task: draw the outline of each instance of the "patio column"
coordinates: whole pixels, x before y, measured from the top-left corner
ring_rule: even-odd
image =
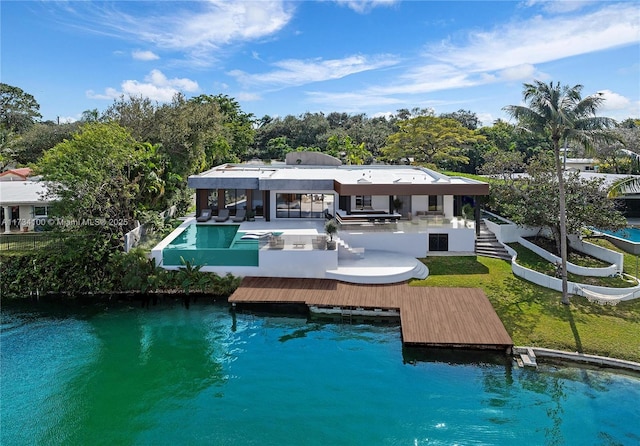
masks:
[[[10,207],[8,206],[3,206],[5,221],[5,233],[10,233],[11,217],[12,219]]]
[[[475,226],[475,231],[477,236],[481,235],[480,234],[481,211],[480,207],[480,203],[478,199],[478,196],[474,196],[475,210],[474,208]]]

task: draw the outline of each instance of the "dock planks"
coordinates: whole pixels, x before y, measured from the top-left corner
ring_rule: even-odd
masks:
[[[477,288],[450,288],[412,287],[405,283],[382,285],[368,285],[352,284],[326,279],[262,278],[247,276],[229,299],[230,303],[299,303],[309,305],[376,309],[399,309],[400,313],[402,338],[405,344],[427,346],[502,349],[512,348],[513,342],[483,291]]]

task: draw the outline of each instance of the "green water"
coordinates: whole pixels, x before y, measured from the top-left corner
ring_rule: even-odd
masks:
[[[234,318],[227,306],[199,303],[186,309],[177,304],[166,303],[149,309],[126,307],[44,308],[32,309],[3,308],[1,334],[0,441],[2,445],[468,445],[640,445],[640,379],[574,368],[547,368],[537,371],[512,368],[509,362],[469,362],[469,358],[455,355],[435,360],[402,349],[398,326],[324,324],[296,317],[240,315]]]
[[[168,248],[173,249],[214,248],[228,248],[230,247],[239,228],[239,225],[205,225],[191,224],[173,240],[169,243]]]
[[[259,266],[259,240],[240,240],[245,232],[238,232],[239,225],[203,225],[191,224],[163,249],[163,265],[168,266],[182,266],[183,259],[195,265],[204,266]]]

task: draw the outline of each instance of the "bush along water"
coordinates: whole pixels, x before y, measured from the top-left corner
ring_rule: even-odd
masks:
[[[226,298],[239,286],[240,278],[231,275],[221,276],[216,274],[202,272],[199,266],[192,265],[189,261],[183,260],[183,265],[177,270],[169,271],[159,267],[141,251],[136,250],[126,253],[118,251],[106,256],[93,258],[67,246],[63,249],[49,252],[42,250],[0,257],[0,295],[2,299],[51,296],[62,298],[71,298],[90,295],[109,298],[118,297],[140,300],[146,303],[163,294],[171,294],[183,296],[187,305],[191,298],[204,295],[216,298]],[[78,239],[68,243],[79,249]]]

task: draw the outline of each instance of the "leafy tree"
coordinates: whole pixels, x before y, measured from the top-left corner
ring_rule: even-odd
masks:
[[[102,119],[99,110],[94,108],[95,109],[89,109],[82,112],[82,115],[80,121],[86,123],[93,122],[97,122],[101,120]]]
[[[106,240],[106,248],[119,249],[123,234],[135,226],[138,211],[145,207],[144,199],[151,184],[157,181],[150,176],[152,169],[149,164],[155,153],[151,145],[138,143],[127,130],[115,123],[94,123],[83,126],[70,140],[66,140],[45,153],[38,165],[39,171],[49,183],[49,194],[55,199],[52,209],[53,215],[62,218],[72,226],[75,232],[94,235],[99,239]]]
[[[560,223],[559,234],[561,245],[562,273],[562,304],[569,304],[566,265],[567,256],[566,195],[562,162],[560,155],[561,144],[566,141],[576,141],[588,145],[605,136],[602,129],[613,125],[613,120],[595,116],[596,111],[604,99],[601,93],[581,98],[582,85],[577,85],[570,87],[551,82],[547,84],[537,80],[530,84],[524,84],[523,97],[528,106],[518,105],[507,106],[503,109],[512,117],[518,120],[520,127],[527,132],[544,135],[548,139],[554,157],[558,184],[559,203],[558,214]]]
[[[444,113],[440,114],[440,117],[445,118],[449,118],[454,119],[461,123],[464,127],[470,130],[476,130],[481,124],[477,115],[473,112],[468,110],[461,109],[457,111],[449,113]]]
[[[548,228],[553,235],[557,249],[557,254],[561,254],[561,229],[562,222],[566,227],[567,233],[577,234],[585,227],[595,227],[606,230],[617,230],[626,227],[626,219],[616,207],[615,201],[606,198],[606,191],[603,186],[604,178],[589,179],[581,178],[579,172],[568,172],[564,177],[567,216],[564,223],[559,219],[559,210],[560,204],[558,179],[554,171],[554,159],[548,155],[532,160],[527,167],[527,175],[494,186],[492,193],[501,204],[502,211],[514,222],[521,225],[538,226]]]
[[[201,95],[188,101],[200,105],[217,104],[222,118],[222,126],[224,131],[222,136],[228,145],[233,156],[244,160],[248,159],[249,150],[253,143],[255,132],[253,128],[254,122],[254,115],[242,112],[239,103],[232,98],[226,95]]]
[[[389,136],[387,140],[387,146],[381,150],[386,159],[397,162],[407,159],[412,159],[414,163],[448,168],[452,164],[467,164],[469,159],[465,153],[469,145],[483,141],[484,137],[466,128],[454,119],[431,116],[420,116],[398,122],[399,131]]]
[[[21,133],[27,129],[43,116],[39,113],[40,105],[31,94],[24,92],[21,88],[9,85],[5,83],[0,83],[0,126],[14,132]]]
[[[366,150],[364,143],[354,144],[349,136],[340,137],[335,134],[328,139],[326,152],[336,158],[343,159],[346,164],[353,165],[357,165],[364,164],[367,160],[371,158],[371,153]]]
[[[283,136],[271,139],[267,144],[266,150],[261,157],[266,160],[284,160],[287,153],[293,150],[287,143],[287,138]]]
[[[70,139],[73,135],[80,127],[80,123],[68,123],[59,125],[51,123],[36,123],[27,130],[18,138],[13,142],[12,147],[15,161],[24,165],[37,162],[45,152],[66,139]]]

